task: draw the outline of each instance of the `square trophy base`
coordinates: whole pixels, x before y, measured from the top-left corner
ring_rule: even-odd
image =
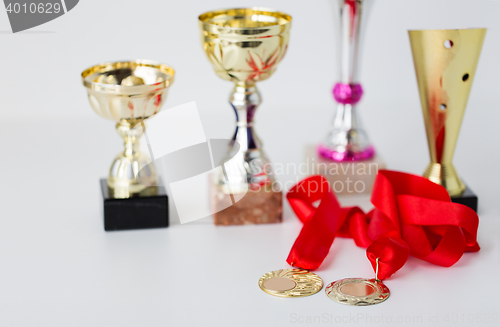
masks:
[[[212,183],[210,183],[213,205],[215,210],[213,215],[215,225],[234,225],[257,224],[280,223],[282,220],[282,192],[277,192],[269,190],[249,191],[238,201],[234,204],[233,198],[239,199],[238,195],[233,196],[222,192]]]
[[[122,198],[113,198],[108,188],[106,179],[101,179],[100,182],[104,205],[104,227],[105,231],[129,230],[138,229],[168,227],[168,198],[164,186],[154,186],[146,188],[138,197]]]
[[[380,156],[376,154],[373,158],[361,161],[354,161],[338,162],[327,159],[318,154],[317,145],[307,145],[305,153],[308,175],[323,175],[329,182],[332,188],[336,194],[340,195],[371,194],[376,176],[379,169],[385,169],[386,165]]]
[[[478,205],[478,198],[472,191],[468,186],[466,186],[466,190],[464,192],[461,196],[453,197],[451,197],[452,202],[457,203],[463,204],[463,205],[467,206],[472,209],[477,213]]]

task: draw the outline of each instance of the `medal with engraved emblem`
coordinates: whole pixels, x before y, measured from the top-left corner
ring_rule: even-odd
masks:
[[[330,283],[325,290],[327,296],[333,300],[339,303],[357,306],[366,306],[380,303],[386,300],[390,295],[390,291],[380,279],[378,279],[378,257],[375,264],[377,264],[376,271],[376,275],[374,279],[354,278],[349,278],[343,279]]]

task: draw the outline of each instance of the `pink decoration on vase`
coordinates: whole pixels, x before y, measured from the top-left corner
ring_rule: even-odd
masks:
[[[363,94],[363,89],[361,84],[349,84],[337,83],[333,89],[333,95],[335,99],[338,103],[354,105],[359,102]]]
[[[369,159],[375,155],[375,151],[373,147],[374,146],[370,146],[364,150],[360,152],[355,152],[347,150],[342,152],[337,151],[329,149],[319,144],[318,148],[318,152],[322,157],[333,160],[338,162],[351,161],[360,161]]]

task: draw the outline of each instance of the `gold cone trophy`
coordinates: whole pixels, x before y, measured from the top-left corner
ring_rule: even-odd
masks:
[[[167,95],[167,89],[173,83],[174,71],[171,67],[153,61],[138,60],[130,61],[104,63],[89,68],[81,73],[82,83],[86,88],[89,101],[95,112],[102,117],[115,121],[117,133],[124,139],[124,151],[118,154],[111,166],[107,179],[100,181],[104,199],[104,221],[106,230],[134,229],[139,228],[164,227],[168,226],[168,200],[163,187],[159,186],[159,180],[150,158],[139,150],[139,140],[144,132],[143,120],[148,118],[158,113]],[[143,128],[133,128],[141,123]]]
[[[291,19],[289,15],[265,8],[240,8],[208,12],[199,16],[199,24],[203,48],[217,75],[223,79],[234,82],[234,89],[230,96],[230,103],[236,114],[236,131],[229,146],[228,161],[224,165],[226,172],[214,178],[214,220],[217,225],[252,224],[281,222],[282,213],[282,192],[273,190],[275,179],[270,163],[262,148],[262,144],[254,131],[253,116],[262,99],[255,83],[268,79],[273,74],[286,52],[288,44]],[[235,203],[234,198],[242,199]],[[240,147],[235,146],[236,141]]]
[[[465,204],[477,210],[477,197],[473,196],[461,180],[452,163],[453,156],[467,103],[486,32],[486,29],[456,29],[454,30],[419,30],[409,31],[409,35],[418,84],[430,154],[431,162],[425,171],[424,176],[432,181],[445,187],[450,195],[453,201]]]

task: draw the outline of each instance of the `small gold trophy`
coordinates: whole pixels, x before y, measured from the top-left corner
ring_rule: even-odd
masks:
[[[409,31],[409,35],[411,44],[428,142],[430,152],[431,162],[423,175],[432,181],[445,187],[450,195],[453,201],[467,205],[477,211],[477,198],[465,185],[459,177],[452,163],[452,159],[471,88],[486,32],[486,29],[457,29],[453,30],[421,30]]]
[[[203,48],[218,76],[235,84],[233,91],[230,97],[230,102],[236,114],[236,131],[229,148],[228,160],[224,160],[225,173],[215,177],[215,210],[214,218],[217,225],[268,223],[280,222],[282,213],[282,191],[272,189],[275,178],[269,161],[262,148],[262,144],[254,132],[253,119],[256,110],[261,101],[261,97],[255,82],[266,80],[273,74],[286,52],[288,44],[291,19],[289,15],[269,9],[259,8],[243,8],[213,11],[199,15],[199,23]],[[235,203],[234,199],[243,194],[244,198]],[[219,211],[220,207],[226,209]],[[236,141],[240,146],[235,146]]]
[[[117,155],[109,171],[107,181],[101,180],[104,202],[105,230],[134,229],[139,228],[164,227],[168,226],[168,201],[163,187],[158,186],[159,182],[154,166],[150,162],[150,158],[139,150],[139,140],[144,132],[143,120],[158,113],[167,95],[167,89],[174,81],[174,71],[171,67],[155,62],[143,60],[114,62],[100,64],[89,68],[82,72],[82,81],[87,90],[89,102],[96,113],[105,118],[116,121],[116,129],[118,133],[124,140],[124,151]],[[137,124],[142,124],[142,128],[134,128]]]

